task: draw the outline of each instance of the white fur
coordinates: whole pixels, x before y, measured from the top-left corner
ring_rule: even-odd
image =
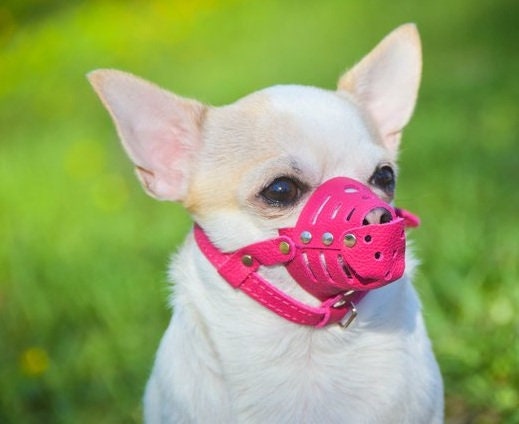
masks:
[[[170,276],[175,283],[172,299],[173,317],[160,345],[145,395],[145,417],[147,423],[440,423],[443,419],[443,390],[441,378],[422,319],[420,303],[410,281],[415,260],[408,254],[406,275],[399,281],[369,293],[358,306],[359,316],[347,331],[335,325],[319,329],[301,326],[286,321],[223,281],[189,236],[171,263]],[[299,178],[312,190],[330,177],[344,175],[366,183],[379,164],[395,164],[400,134],[414,107],[421,63],[418,36],[414,27],[407,24],[390,35],[371,53],[340,80],[338,92],[298,86],[278,86],[254,93],[229,106],[212,108],[171,95],[135,77],[116,71],[96,71],[90,79],[114,118],[118,131],[147,191],[157,198],[181,201],[221,250],[229,251],[276,235],[277,228],[294,225],[306,197],[293,208],[278,209],[263,202],[258,194],[271,180],[284,174]],[[284,267],[280,266],[260,270],[271,283],[298,299],[313,305],[319,303],[292,280]],[[140,102],[127,105],[137,96]]]

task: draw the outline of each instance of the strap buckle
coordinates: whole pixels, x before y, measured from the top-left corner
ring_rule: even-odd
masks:
[[[347,304],[349,305],[349,310],[346,314],[337,324],[343,329],[348,328],[356,318],[358,313],[355,303],[349,298],[355,294],[355,290],[349,290],[343,294],[342,298],[337,301],[337,302],[333,304],[332,308],[338,308],[342,307]]]
[[[345,329],[349,327],[351,323],[355,320],[358,314],[355,304],[351,301],[349,301],[350,309],[343,319],[337,323],[343,329]]]

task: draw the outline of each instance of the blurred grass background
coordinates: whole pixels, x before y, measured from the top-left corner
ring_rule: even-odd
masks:
[[[386,33],[405,21],[417,22],[424,43],[424,77],[418,109],[404,137],[398,203],[420,214],[424,224],[412,234],[423,265],[415,282],[423,300],[427,322],[446,382],[447,423],[519,423],[519,228],[517,223],[519,166],[517,137],[519,133],[519,69],[518,38],[519,2],[512,0],[440,0],[427,2],[359,0],[283,1],[198,0],[194,1],[123,0],[2,0],[0,10],[0,423],[133,423],[142,421],[140,400],[157,345],[169,319],[165,272],[169,254],[182,239],[191,223],[179,206],[152,201],[142,192],[117,141],[111,122],[85,80],[85,72],[102,66],[128,70],[182,94],[214,104],[228,103],[251,91],[277,83],[301,83],[333,88],[340,73],[370,50]]]

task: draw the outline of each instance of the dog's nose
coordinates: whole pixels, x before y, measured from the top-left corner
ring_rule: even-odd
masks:
[[[382,224],[387,223],[392,221],[392,217],[390,212],[386,208],[379,207],[370,211],[365,217],[363,221],[363,225],[378,224]]]

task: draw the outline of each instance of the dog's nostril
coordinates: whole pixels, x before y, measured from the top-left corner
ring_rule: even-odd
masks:
[[[380,218],[380,223],[382,224],[391,222],[392,218],[390,213],[386,210],[382,215]]]
[[[390,212],[384,208],[380,207],[372,210],[366,215],[362,223],[363,225],[378,224],[384,224],[392,221],[392,217]]]

